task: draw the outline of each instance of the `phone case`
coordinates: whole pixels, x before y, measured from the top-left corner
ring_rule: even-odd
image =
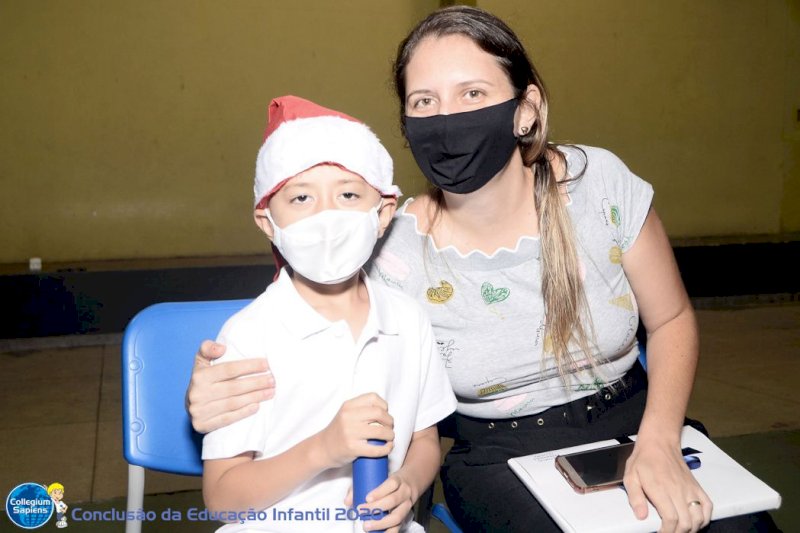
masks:
[[[618,487],[622,485],[622,477],[610,479],[601,483],[587,483],[580,474],[575,470],[570,462],[570,457],[585,455],[588,453],[598,453],[613,448],[627,448],[632,450],[633,443],[625,443],[621,444],[599,448],[585,452],[578,452],[570,454],[560,455],[555,458],[555,465],[561,474],[575,491],[582,494]],[[625,460],[630,453],[628,450]]]
[[[562,463],[564,456],[558,456],[555,461],[556,467],[565,479],[574,490],[580,494],[584,494],[618,487],[622,485],[622,481],[615,481],[604,484],[592,485],[586,485],[583,480],[571,467],[572,466],[565,462]]]

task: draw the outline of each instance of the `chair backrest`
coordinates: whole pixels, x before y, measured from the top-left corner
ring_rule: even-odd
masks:
[[[129,464],[176,474],[202,475],[201,447],[202,437],[193,430],[185,405],[185,394],[191,375],[194,357],[203,339],[214,339],[227,319],[252,300],[223,300],[156,304],[139,312],[126,327],[122,348],[123,453]]]

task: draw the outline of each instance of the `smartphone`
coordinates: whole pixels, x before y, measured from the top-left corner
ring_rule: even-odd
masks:
[[[556,467],[576,492],[583,493],[592,492],[616,487],[622,485],[626,462],[633,450],[634,442],[556,456],[555,461]]]

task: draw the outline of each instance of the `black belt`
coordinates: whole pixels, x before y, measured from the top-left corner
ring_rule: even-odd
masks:
[[[467,416],[455,413],[454,418],[456,436],[461,439],[474,440],[492,430],[504,431],[511,430],[532,430],[538,428],[561,426],[585,426],[600,417],[610,409],[647,389],[647,378],[645,372],[638,361],[625,376],[615,383],[601,389],[595,394],[558,406],[553,407],[537,414],[514,418],[496,419],[485,419]]]

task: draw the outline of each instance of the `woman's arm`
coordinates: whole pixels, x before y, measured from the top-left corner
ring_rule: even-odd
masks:
[[[388,412],[388,406],[384,400],[374,393],[367,393],[345,402],[329,425],[323,430],[300,442],[281,454],[255,462],[251,452],[231,458],[204,461],[203,492],[206,505],[211,511],[244,511],[251,509],[260,510],[275,504],[304,482],[325,470],[343,465],[359,456],[376,457],[388,455],[393,447],[393,421]],[[367,439],[379,439],[388,442],[382,446],[375,446],[367,443]]]
[[[645,497],[653,503],[662,519],[662,531],[696,530],[709,523],[712,504],[685,465],[680,452],[680,434],[694,381],[699,352],[698,332],[693,309],[687,295],[667,236],[655,210],[651,208],[640,234],[632,247],[623,256],[623,267],[638,304],[641,318],[647,331],[647,361],[649,386],[645,411],[639,429],[636,447],[627,465],[625,484],[633,511],[642,519],[648,514]],[[693,501],[699,501],[701,506],[688,505]]]
[[[649,386],[647,407],[639,431],[639,438],[656,436],[661,440],[667,440],[674,446],[680,447],[680,435],[693,384],[699,353],[698,333],[693,309],[685,290],[667,236],[655,211],[651,209],[639,236],[631,249],[623,255],[623,266],[639,307],[640,316],[648,334],[647,347],[647,359]]]
[[[190,415],[194,429],[201,433],[206,433],[225,426],[251,415],[257,411],[259,402],[270,399],[274,396],[275,382],[266,359],[259,358],[239,360],[212,365],[212,361],[222,356],[225,352],[225,346],[206,339],[196,355],[191,379],[186,395],[186,408]]]

